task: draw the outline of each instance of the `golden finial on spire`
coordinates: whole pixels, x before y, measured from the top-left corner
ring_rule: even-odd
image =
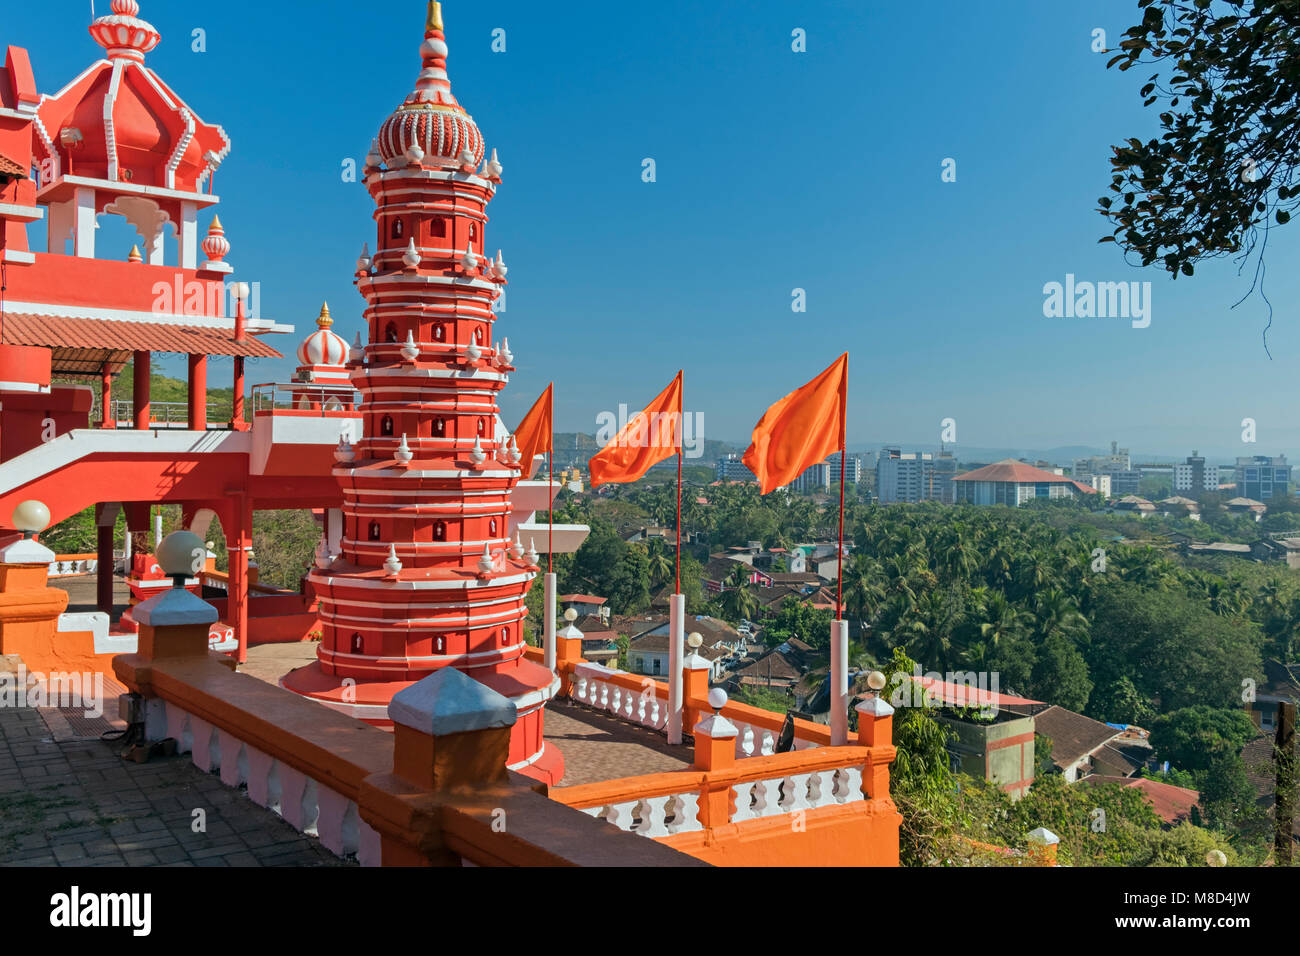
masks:
[[[439,0],[431,0],[428,4],[428,11],[426,23],[426,29],[442,31],[444,29],[441,12],[441,5]]]
[[[214,214],[214,216],[210,226],[210,231],[224,231],[218,215]]]
[[[133,245],[128,256],[128,262],[142,262],[143,258],[138,246],[139,245]]]
[[[317,324],[320,329],[329,328],[332,324],[332,318],[327,303],[323,302],[320,313],[317,320]]]

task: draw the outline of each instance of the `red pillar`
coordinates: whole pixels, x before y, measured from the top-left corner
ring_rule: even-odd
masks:
[[[207,355],[190,354],[189,359],[188,411],[188,421],[190,430],[205,431],[207,426],[206,411],[206,375]]]
[[[141,430],[148,430],[150,421],[151,353],[147,351],[134,351],[133,386],[134,428]]]
[[[245,494],[239,494],[234,499],[231,511],[232,520],[226,524],[227,538],[229,584],[227,610],[227,623],[233,627],[238,642],[237,663],[247,662],[248,624],[248,555],[251,548],[251,535],[252,513],[251,501]]]
[[[232,428],[236,430],[245,430],[244,412],[245,371],[244,366],[245,360],[243,356],[235,356],[234,361]]]
[[[106,506],[102,504],[96,507],[97,531],[97,566],[96,570],[97,606],[100,611],[111,615],[113,607],[113,542],[114,528],[112,524],[104,525],[97,523],[105,519],[103,512]]]
[[[101,368],[101,428],[116,428],[116,422],[112,410],[112,376],[108,369],[108,365],[106,362]]]

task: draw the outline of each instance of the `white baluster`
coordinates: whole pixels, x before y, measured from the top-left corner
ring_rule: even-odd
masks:
[[[671,813],[672,821],[666,825],[670,833],[678,833],[698,831],[704,829],[698,818],[699,793],[694,792],[688,792],[671,796],[668,803]]]
[[[585,701],[586,692],[588,683],[587,678],[583,676],[579,676],[572,689],[572,693],[578,701]]]
[[[731,814],[731,822],[738,822],[754,818],[758,816],[752,805],[754,801],[754,789],[755,785],[751,782],[740,783],[731,788],[733,797],[734,807]]]
[[[616,715],[620,713],[623,690],[619,687],[614,685],[611,689],[608,711]]]
[[[665,820],[667,808],[667,798],[662,797],[641,800],[638,804],[636,814],[641,820],[635,831],[641,835],[652,838],[661,837],[669,835],[669,831],[665,825]]]
[[[609,698],[609,686],[602,681],[599,685],[599,690],[600,694],[599,699],[599,705],[601,709],[608,710]]]
[[[811,773],[809,777],[809,804],[814,808],[830,804],[835,802],[834,791],[835,780],[833,771],[824,770]]]
[[[646,726],[649,722],[648,716],[650,707],[650,701],[647,694],[644,692],[637,698],[636,707],[635,720],[639,725]]]
[[[634,720],[634,715],[635,697],[631,691],[625,691],[623,705],[621,709],[622,716],[629,721]]]
[[[755,784],[756,802],[754,809],[755,816],[769,816],[781,813],[779,785],[781,781],[777,779],[760,780]]]
[[[773,733],[768,730],[761,730],[761,755],[774,755],[776,751],[776,739]]]
[[[634,801],[625,803],[606,805],[598,816],[622,830],[631,831],[633,823],[633,810],[636,805]]]
[[[796,774],[784,778],[781,782],[781,796],[779,802],[782,811],[788,813],[811,808],[807,795],[810,774]]]

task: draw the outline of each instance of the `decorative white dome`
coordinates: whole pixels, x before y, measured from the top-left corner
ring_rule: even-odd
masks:
[[[351,348],[342,337],[331,331],[332,319],[327,304],[323,303],[317,322],[318,330],[310,334],[300,345],[297,353],[300,363],[304,366],[344,366],[348,360]]]

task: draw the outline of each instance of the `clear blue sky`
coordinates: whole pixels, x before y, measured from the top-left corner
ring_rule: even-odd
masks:
[[[647,402],[684,366],[688,408],[705,413],[706,437],[743,442],[766,405],[816,374],[844,349],[851,353],[849,444],[937,442],[942,418],[956,418],[960,446],[1120,445],[1165,454],[1300,453],[1295,408],[1300,331],[1296,316],[1298,225],[1270,237],[1266,290],[1275,307],[1270,362],[1260,343],[1267,308],[1257,294],[1230,312],[1250,284],[1229,259],[1202,266],[1191,280],[1126,265],[1094,207],[1109,182],[1110,143],[1156,132],[1136,93],[1150,71],[1115,72],[1091,49],[1093,29],[1105,29],[1112,47],[1137,16],[1136,0],[891,3],[839,2],[445,2],[453,88],[505,165],[504,183],[490,209],[489,246],[503,248],[512,280],[498,333],[508,336],[519,366],[501,404],[511,426],[550,379],[556,380],[558,429],[595,432],[598,411]],[[223,124],[235,146],[215,180],[238,278],[262,283],[262,313],[306,330],[326,298],[346,339],[362,326],[351,271],[362,241],[373,241],[372,205],[363,187],[339,175],[346,156],[361,160],[377,127],[410,89],[418,69],[424,0],[365,5],[298,0],[217,7],[143,0],[141,14],[164,34],[148,61],[207,121]],[[0,26],[0,43],[27,46],[41,90],[54,92],[95,58],[87,0],[50,0]],[[1089,281],[1151,281],[1152,325],[1134,330],[1126,319],[1044,318],[1042,286],[1071,274]],[[253,381],[285,380],[295,361],[255,366]],[[1259,445],[1240,444],[1242,417],[1258,420]],[[806,289],[807,313],[791,313],[791,289]],[[643,158],[657,161],[657,183],[641,181]],[[807,31],[807,53],[791,52],[793,29]],[[943,159],[956,159],[957,182],[941,182]],[[192,29],[206,30],[206,53],[191,51]],[[493,29],[506,30],[506,53],[491,52]]]

